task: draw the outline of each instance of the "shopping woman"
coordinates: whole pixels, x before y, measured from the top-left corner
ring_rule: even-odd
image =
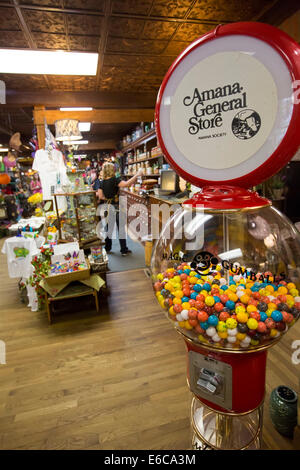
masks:
[[[100,185],[97,191],[97,195],[100,201],[105,201],[108,205],[108,216],[109,222],[111,222],[110,216],[115,212],[119,236],[120,249],[122,256],[126,256],[132,252],[128,249],[126,238],[120,238],[120,234],[125,233],[125,227],[120,227],[119,208],[119,189],[129,187],[136,182],[137,178],[143,174],[143,170],[141,168],[137,174],[127,181],[121,180],[121,177],[116,177],[114,164],[109,162],[103,163],[102,172],[102,180],[100,180]],[[105,248],[108,253],[111,252],[112,244],[112,236],[114,228],[114,223],[109,223],[108,224],[107,236],[105,240]],[[111,204],[115,210],[111,211],[110,209]]]

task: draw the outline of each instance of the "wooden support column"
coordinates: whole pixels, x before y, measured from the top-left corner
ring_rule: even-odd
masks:
[[[39,149],[44,149],[45,147],[45,119],[44,121],[45,113],[45,106],[35,106],[34,109],[34,123],[37,129],[37,140],[38,138]]]

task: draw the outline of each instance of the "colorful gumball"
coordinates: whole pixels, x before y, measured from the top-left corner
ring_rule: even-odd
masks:
[[[218,324],[219,320],[217,316],[215,315],[210,315],[207,321],[209,322],[207,323],[211,326],[216,326]]]
[[[201,302],[205,302],[205,296],[202,294],[198,294],[196,298],[197,301]]]
[[[207,312],[203,311],[199,311],[201,312],[198,312],[198,319],[200,323],[203,323],[207,321],[208,317],[208,316]]]
[[[281,312],[278,310],[274,310],[271,315],[271,317],[275,322],[279,322],[282,321],[283,317]]]
[[[260,333],[265,333],[267,331],[267,327],[265,323],[261,321],[259,323],[258,321],[257,330]]]
[[[173,307],[175,313],[180,313],[182,310],[182,306],[179,304],[174,304]]]
[[[247,325],[250,330],[256,330],[258,325],[257,319],[256,321],[254,318],[249,318],[248,322],[247,320]]]
[[[219,320],[225,322],[226,322],[227,319],[230,318],[230,314],[227,312],[225,312],[224,310],[220,313],[219,318]]]
[[[198,314],[197,310],[190,310],[189,309],[188,314],[189,319],[196,319],[198,318]]]
[[[270,317],[266,319],[265,322],[266,325],[269,330],[273,329],[275,326],[275,321]]]
[[[210,296],[210,295],[206,297],[205,300],[205,304],[208,306],[213,306],[215,304],[215,300],[214,300],[213,296]]]
[[[215,302],[214,309],[216,312],[220,312],[222,311],[224,306],[223,305],[221,302],[217,302],[216,304]]]
[[[226,294],[222,294],[221,296],[220,294],[220,299],[223,304],[227,304],[226,303],[229,299],[227,295]]]
[[[231,329],[236,328],[237,324],[237,321],[236,320],[232,318],[228,318],[226,321],[226,324],[227,328]]]

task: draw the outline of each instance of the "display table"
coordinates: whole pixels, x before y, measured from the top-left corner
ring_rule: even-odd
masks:
[[[52,324],[52,315],[51,304],[58,300],[67,300],[74,298],[91,295],[93,295],[95,299],[95,304],[97,312],[99,312],[98,293],[100,289],[105,287],[106,283],[99,274],[91,274],[87,279],[72,280],[72,273],[70,273],[70,280],[65,280],[64,283],[49,284],[45,278],[40,282],[40,286],[43,288],[49,324]]]
[[[94,295],[95,304],[97,312],[99,312],[99,307],[98,294],[97,290],[91,287],[81,284],[70,284],[61,291],[61,292],[54,297],[51,297],[45,290],[45,301],[49,324],[53,323],[52,322],[52,311],[51,306],[53,302],[60,300],[68,300],[72,298],[76,298],[80,297]]]

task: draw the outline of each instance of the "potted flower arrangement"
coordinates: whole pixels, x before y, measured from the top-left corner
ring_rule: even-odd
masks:
[[[279,173],[278,172],[271,180],[271,189],[274,199],[280,199],[283,195],[284,190],[285,186],[285,177]]]
[[[39,192],[36,192],[36,193],[30,196],[27,200],[32,206],[36,206],[35,209],[35,216],[43,216],[44,214],[42,206],[43,200],[43,194]]]

